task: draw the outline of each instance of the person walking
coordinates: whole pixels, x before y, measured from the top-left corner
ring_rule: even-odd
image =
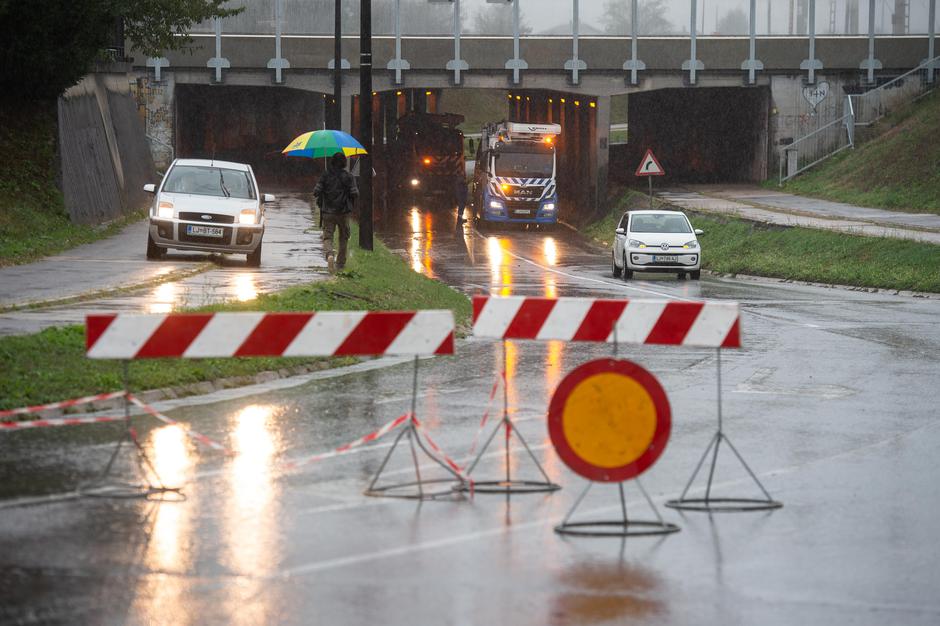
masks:
[[[466,221],[465,216],[465,209],[468,199],[468,188],[466,178],[462,175],[458,175],[455,180],[455,196],[457,204],[457,225],[459,226]]]
[[[347,244],[350,236],[349,217],[359,192],[353,177],[346,169],[347,161],[345,154],[339,152],[331,156],[326,170],[318,182],[313,192],[321,213],[321,222],[323,249],[330,273],[344,269],[347,257]],[[334,256],[333,235],[337,228],[339,232],[338,253]]]

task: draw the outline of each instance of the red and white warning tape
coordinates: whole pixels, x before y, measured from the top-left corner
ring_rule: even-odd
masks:
[[[167,424],[183,426],[185,434],[200,443],[212,449],[223,452],[229,455],[234,455],[233,451],[227,448],[222,444],[206,436],[191,429],[184,427],[185,425],[164,415],[152,407],[146,404],[137,398],[132,394],[127,395],[129,400],[150,415]]]
[[[492,403],[496,395],[500,382],[506,385],[506,374],[503,370],[494,380],[484,413],[482,417],[477,431],[475,435],[469,452],[468,457],[472,458],[475,452],[481,436],[484,431],[489,419]]]
[[[358,439],[330,451],[318,454],[296,461],[289,461],[282,464],[282,467],[286,470],[295,470],[308,464],[328,458],[339,456],[347,453],[360,446],[377,440],[383,436],[407,422],[411,414],[406,413],[390,421],[377,430]]]
[[[64,408],[122,397],[126,393],[123,391],[112,392],[46,404],[5,410],[0,410],[0,418],[8,417],[16,415],[39,413],[48,410]]]
[[[123,416],[102,416],[98,417],[64,418],[54,418],[29,421],[5,422],[0,422],[0,432],[7,431],[24,429],[48,427],[67,426],[94,423],[102,423],[122,421],[126,418]]]
[[[463,480],[470,486],[471,494],[473,490],[473,481],[464,472],[463,467],[458,464],[445,454],[441,449],[432,439],[424,426],[416,417],[412,416],[412,421],[414,425],[424,438],[427,443],[438,456],[444,462]]]

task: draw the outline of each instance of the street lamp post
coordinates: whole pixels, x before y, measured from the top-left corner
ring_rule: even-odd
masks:
[[[341,72],[342,66],[341,37],[342,39],[341,21],[342,5],[341,0],[334,0],[335,4],[334,21],[334,46],[333,87],[333,106],[330,112],[330,119],[328,122],[329,127],[338,130],[342,129],[341,110],[342,88],[342,76]]]
[[[372,161],[373,142],[372,137],[372,62],[371,29],[371,0],[360,0],[360,95],[359,102],[360,124],[360,140],[368,154],[360,156],[360,179],[359,188],[360,194],[359,245],[362,250],[373,250]]]

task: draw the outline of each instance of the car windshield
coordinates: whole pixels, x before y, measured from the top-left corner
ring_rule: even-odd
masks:
[[[630,231],[636,233],[660,233],[664,234],[675,233],[691,233],[692,231],[687,219],[681,215],[666,215],[646,214],[632,216]]]
[[[542,178],[551,178],[553,173],[554,154],[543,152],[539,153],[501,152],[495,158],[495,174],[499,177]]]
[[[255,199],[255,193],[248,171],[226,168],[205,166],[177,165],[171,169],[162,190],[166,192],[246,199]]]

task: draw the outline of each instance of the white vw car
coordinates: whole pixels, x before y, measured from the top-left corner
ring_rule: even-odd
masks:
[[[150,222],[146,255],[149,260],[162,258],[168,248],[223,253],[243,253],[247,255],[247,265],[255,267],[260,266],[265,220],[264,204],[275,201],[275,196],[259,193],[255,177],[250,165],[216,160],[190,159],[175,159],[157,189],[153,184],[144,185],[144,190],[155,195],[149,218]]]
[[[702,230],[693,228],[686,215],[682,212],[661,210],[633,210],[624,214],[617,228],[612,253],[612,272],[614,277],[632,278],[635,272],[663,272],[676,273],[680,279],[687,275],[694,279],[699,279],[701,271],[701,250],[696,236],[703,234]]]

